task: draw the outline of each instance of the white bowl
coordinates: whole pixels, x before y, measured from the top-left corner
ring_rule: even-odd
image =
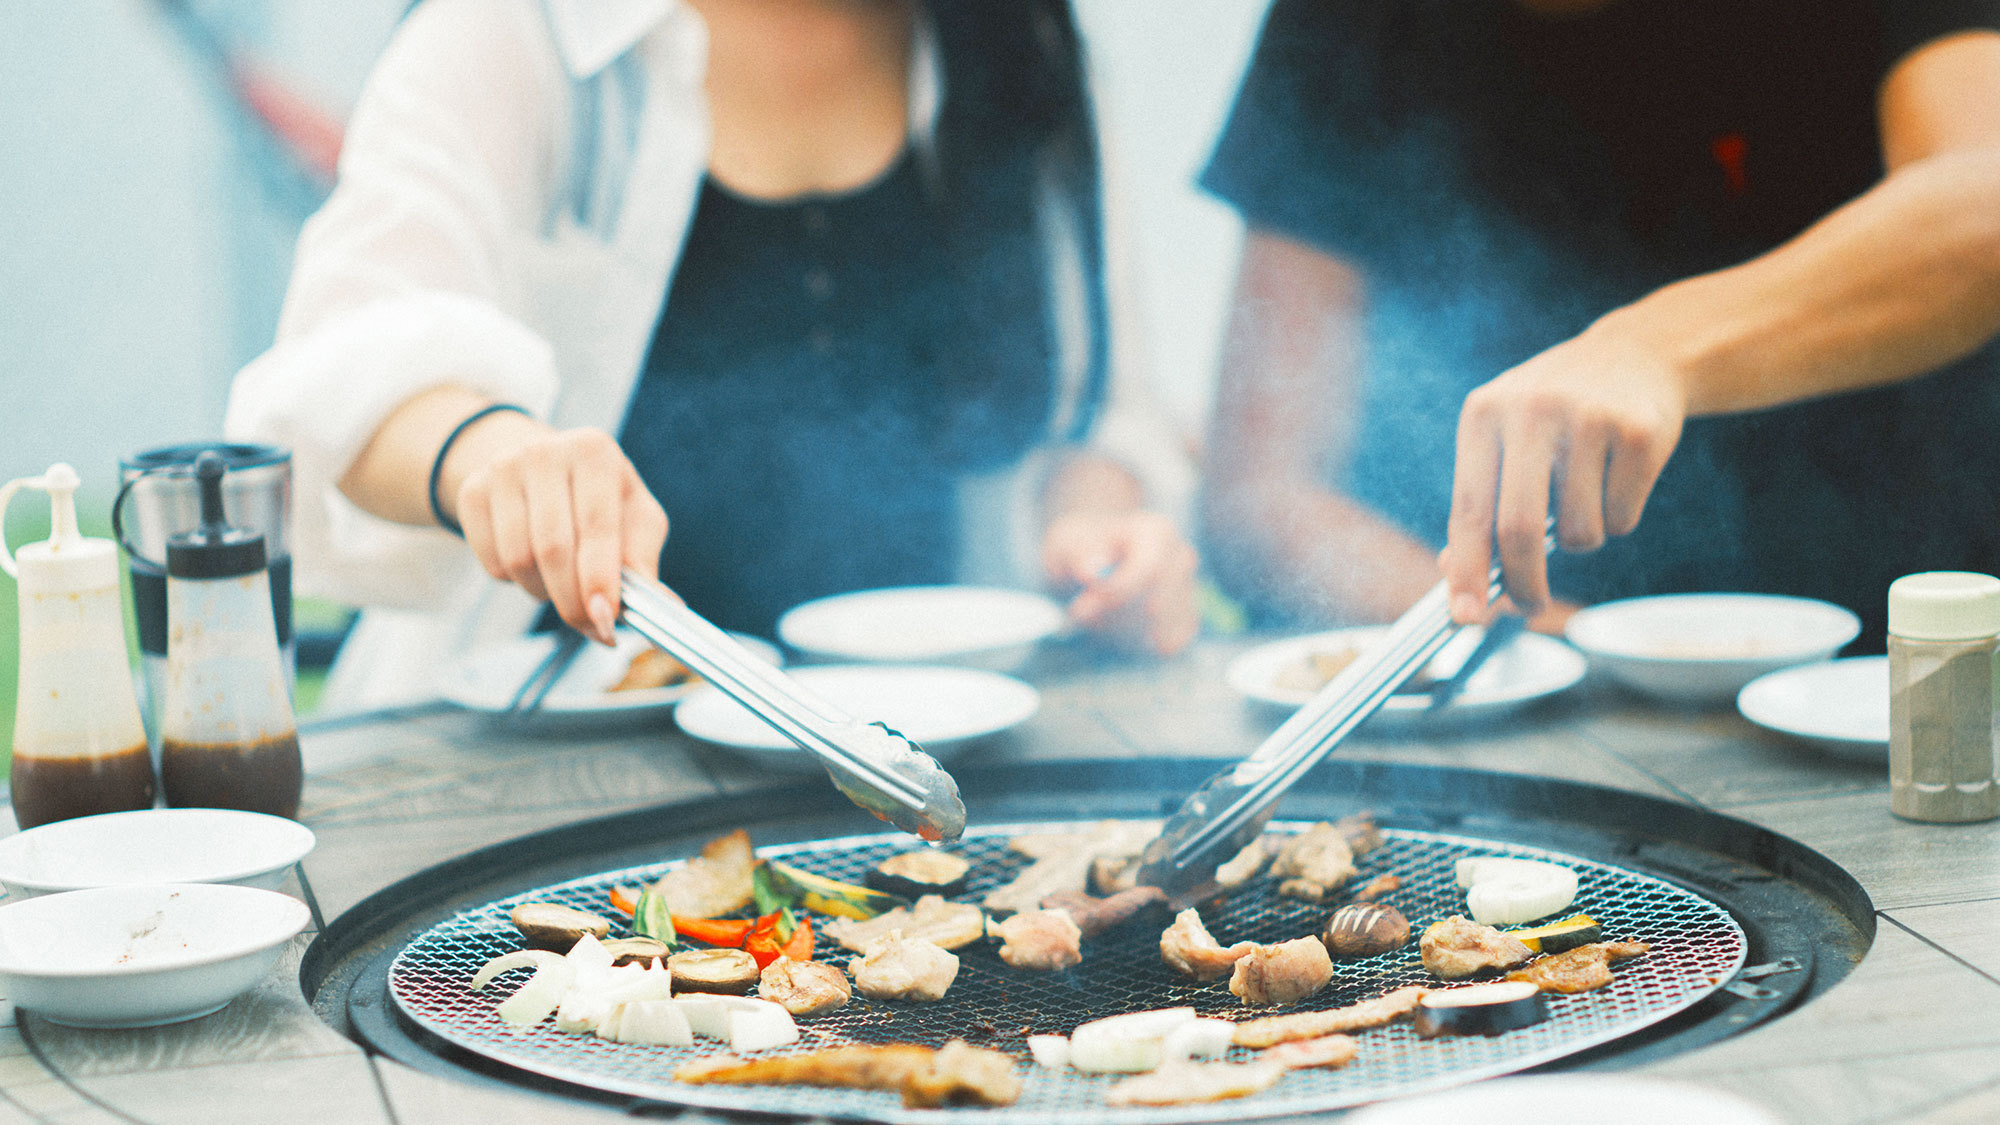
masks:
[[[816,660],[885,663],[951,663],[1002,672],[1017,671],[1032,655],[1035,644],[1061,631],[1067,623],[1062,607],[1047,596],[1027,591],[996,587],[941,585],[870,590],[819,599],[788,610],[777,623],[781,641],[808,657]]]
[[[54,1022],[83,1027],[141,1027],[183,1021],[213,1012],[265,978],[288,941],[308,924],[309,914],[303,902],[275,891],[225,884],[149,884],[103,887],[45,895],[0,907],[0,983],[11,1001]]]
[[[283,883],[287,869],[312,850],[316,841],[311,829],[286,818],[239,810],[188,808],[119,812],[53,822],[0,840],[0,878],[15,894],[32,895],[94,887],[141,883],[233,883],[274,890]]]
[[[1731,703],[1741,688],[1758,677],[1781,668],[1830,658],[1859,634],[1859,618],[1842,607],[1814,599],[1757,594],[1684,594],[1629,599],[1604,603],[1575,613],[1564,630],[1567,638],[1587,655],[1592,665],[1640,692],[1673,702],[1697,704]]]

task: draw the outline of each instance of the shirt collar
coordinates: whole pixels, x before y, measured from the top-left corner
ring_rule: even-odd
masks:
[[[678,0],[543,0],[557,48],[567,69],[574,78],[589,78],[636,44],[678,7]]]

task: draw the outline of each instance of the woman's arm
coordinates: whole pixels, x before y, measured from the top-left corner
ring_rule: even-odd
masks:
[[[1582,333],[1474,390],[1461,412],[1451,523],[1444,560],[1460,621],[1484,616],[1482,590],[1496,543],[1515,601],[1537,607],[1549,597],[1541,538],[1553,495],[1562,546],[1583,551],[1633,529],[1687,417],[1748,411],[1910,379],[1966,355],[2000,331],[2000,34],[1973,31],[1936,40],[1901,60],[1882,84],[1879,108],[1887,174],[1877,185],[1785,244],[1743,265],[1677,282],[1602,318]]]
[[[1362,280],[1354,270],[1332,257],[1267,230],[1252,228],[1246,237],[1211,420],[1207,479],[1200,505],[1201,536],[1214,569],[1230,586],[1255,591],[1302,618],[1326,621],[1381,621],[1395,617],[1436,582],[1435,556],[1426,546],[1353,499],[1329,487],[1326,467],[1346,460],[1359,404]]]

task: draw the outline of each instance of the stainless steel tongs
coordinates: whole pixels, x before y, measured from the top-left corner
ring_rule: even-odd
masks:
[[[794,743],[822,760],[837,788],[858,806],[905,830],[932,841],[957,839],[965,829],[966,813],[953,778],[915,743],[880,722],[859,722],[769,664],[757,659],[726,633],[684,605],[656,581],[628,568],[621,574],[625,622],[648,641],[692,669]]]
[[[1178,903],[1198,898],[1218,867],[1259,835],[1280,796],[1380,707],[1399,686],[1424,667],[1461,628],[1451,620],[1448,587],[1441,581],[1400,617],[1382,638],[1370,645],[1243,760],[1217,774],[1198,788],[1166,823],[1160,836],[1143,852],[1138,883],[1159,887]],[[1500,566],[1494,566],[1489,577],[1488,604],[1498,599],[1502,591]]]

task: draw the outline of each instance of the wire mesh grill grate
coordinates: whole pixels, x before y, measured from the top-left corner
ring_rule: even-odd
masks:
[[[523,1032],[501,1023],[494,1008],[528,974],[512,972],[481,993],[470,992],[467,981],[488,959],[521,946],[507,913],[523,901],[559,902],[616,918],[605,897],[612,886],[647,883],[679,861],[613,871],[527,891],[457,915],[418,936],[394,959],[389,989],[404,1015],[452,1044],[534,1074],[607,1091],[704,1108],[897,1122],[942,1122],[971,1115],[992,1125],[1052,1125],[1059,1122],[1202,1121],[1320,1112],[1523,1069],[1617,1039],[1693,1005],[1730,979],[1745,961],[1747,937],[1723,908],[1689,891],[1641,873],[1540,849],[1454,836],[1390,829],[1383,847],[1360,859],[1357,883],[1390,872],[1404,883],[1384,899],[1410,918],[1413,940],[1401,950],[1368,958],[1337,959],[1333,984],[1292,1011],[1340,1007],[1407,984],[1438,983],[1422,967],[1413,938],[1429,923],[1465,909],[1453,866],[1464,855],[1505,855],[1565,862],[1580,875],[1574,911],[1591,914],[1608,938],[1648,941],[1651,953],[1616,966],[1613,984],[1575,996],[1551,995],[1547,1022],[1499,1036],[1419,1039],[1407,1022],[1358,1033],[1362,1052],[1344,1069],[1296,1071],[1253,1099],[1174,1108],[1112,1109],[1102,1096],[1118,1078],[1038,1069],[1027,1057],[1025,1033],[1068,1032],[1082,1021],[1128,1012],[1191,1003],[1205,1016],[1241,1020],[1275,1012],[1243,1006],[1221,982],[1183,982],[1160,961],[1157,927],[1136,924],[1085,943],[1083,964],[1063,973],[1028,973],[1005,966],[986,942],[960,949],[961,970],[947,998],[934,1004],[871,1001],[858,995],[845,1008],[801,1021],[802,1041],[773,1053],[792,1053],[857,1042],[939,1045],[954,1037],[1008,1052],[1024,1064],[1025,1092],[1014,1107],[910,1110],[893,1093],[782,1087],[690,1086],[671,1079],[679,1064],[724,1050],[705,1040],[690,1048],[640,1047],[556,1032],[551,1021]],[[1274,942],[1317,932],[1331,908],[1280,898],[1268,876],[1204,916],[1217,940]],[[843,881],[861,882],[872,865],[912,844],[906,835],[887,833],[765,848],[758,852]],[[975,901],[1027,864],[1006,842],[1016,834],[1084,830],[1092,822],[1010,824],[976,830],[951,847],[975,865],[966,901]],[[844,967],[851,955],[821,936],[816,956]],[[1273,823],[1272,831],[1298,831],[1306,824]],[[1256,1053],[1238,1048],[1229,1057],[1246,1061]]]

